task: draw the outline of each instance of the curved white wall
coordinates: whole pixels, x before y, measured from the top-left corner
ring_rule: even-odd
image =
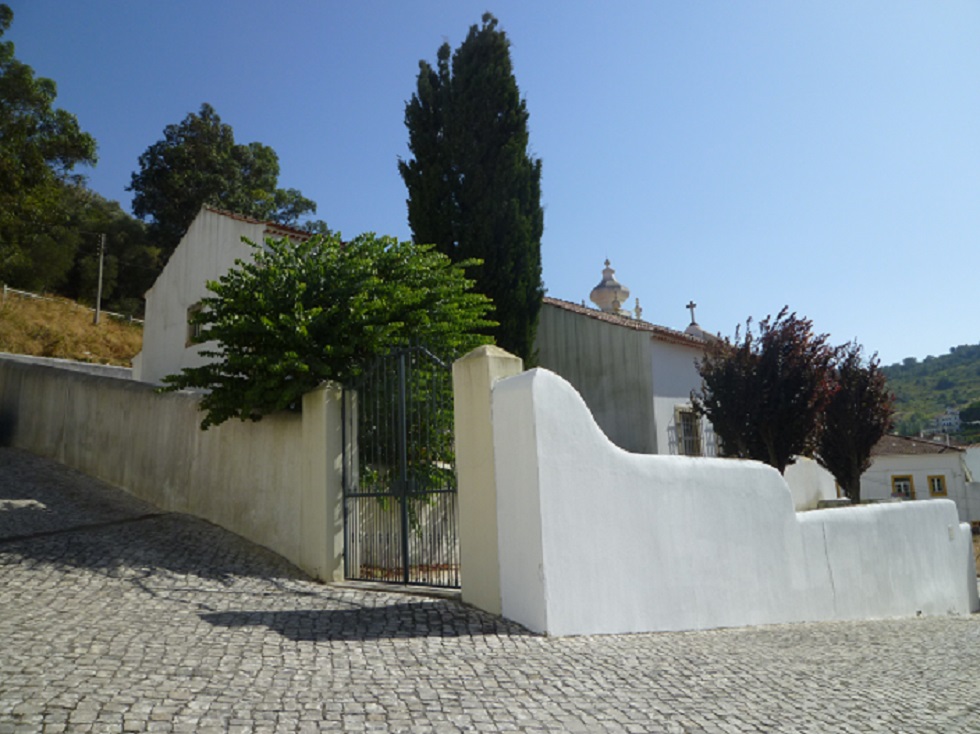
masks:
[[[610,443],[595,423],[582,399],[566,381],[539,368],[496,383],[492,402],[502,614],[537,631],[558,635],[692,629],[794,621],[969,612],[978,605],[968,527],[960,526],[952,501],[825,510],[796,515],[788,485],[776,471],[757,462],[630,454]]]

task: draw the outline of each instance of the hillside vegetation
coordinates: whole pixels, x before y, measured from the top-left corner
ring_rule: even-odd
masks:
[[[980,401],[980,344],[956,346],[949,353],[938,357],[929,356],[920,361],[910,357],[899,363],[884,368],[890,387],[897,399],[896,429],[903,435],[915,435],[948,407],[963,411]],[[980,440],[980,426],[966,426],[962,438],[969,441]],[[972,410],[961,416],[965,421],[972,414]]]
[[[122,321],[103,314],[99,325],[93,325],[93,311],[66,299],[41,300],[13,295],[8,292],[0,305],[0,352],[69,359],[80,361],[131,367],[131,360],[140,351],[142,343],[142,328],[141,324]]]

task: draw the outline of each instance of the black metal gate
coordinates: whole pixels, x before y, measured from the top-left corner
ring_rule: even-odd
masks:
[[[422,346],[398,350],[377,360],[355,385],[344,391],[344,445],[349,448],[344,458],[345,577],[352,579],[459,588],[459,553],[454,450],[452,380],[450,367]]]

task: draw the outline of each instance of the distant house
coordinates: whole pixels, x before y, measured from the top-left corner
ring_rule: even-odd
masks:
[[[956,503],[961,521],[968,522],[980,521],[980,482],[975,482],[966,462],[966,451],[962,448],[924,439],[887,435],[872,450],[872,466],[861,476],[861,500],[877,500],[896,498],[907,500],[950,499]]]
[[[151,289],[147,292],[142,351],[133,359],[133,379],[159,384],[164,376],[179,373],[183,368],[203,365],[207,359],[199,353],[207,346],[194,343],[195,332],[189,318],[200,308],[201,299],[208,295],[206,282],[218,279],[234,266],[236,260],[249,261],[254,255],[254,249],[243,242],[243,237],[259,245],[268,237],[309,238],[309,233],[295,228],[258,220],[205,206],[193,221]]]
[[[944,413],[933,420],[933,427],[936,432],[944,434],[951,434],[959,432],[962,424],[959,411],[951,407],[947,407]]]

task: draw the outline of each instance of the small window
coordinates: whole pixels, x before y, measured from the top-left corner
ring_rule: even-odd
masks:
[[[675,423],[677,438],[677,448],[678,454],[690,456],[702,456],[700,420],[696,412],[691,408],[679,407],[675,413]]]
[[[193,322],[194,317],[202,310],[202,306],[199,301],[187,309],[187,332],[185,346],[189,347],[198,342],[203,332],[202,326]]]
[[[891,476],[892,492],[892,497],[896,497],[906,499],[915,499],[915,493],[913,479],[911,475]]]
[[[933,475],[928,477],[928,481],[930,492],[930,496],[935,497],[948,497],[945,476],[943,475]]]

